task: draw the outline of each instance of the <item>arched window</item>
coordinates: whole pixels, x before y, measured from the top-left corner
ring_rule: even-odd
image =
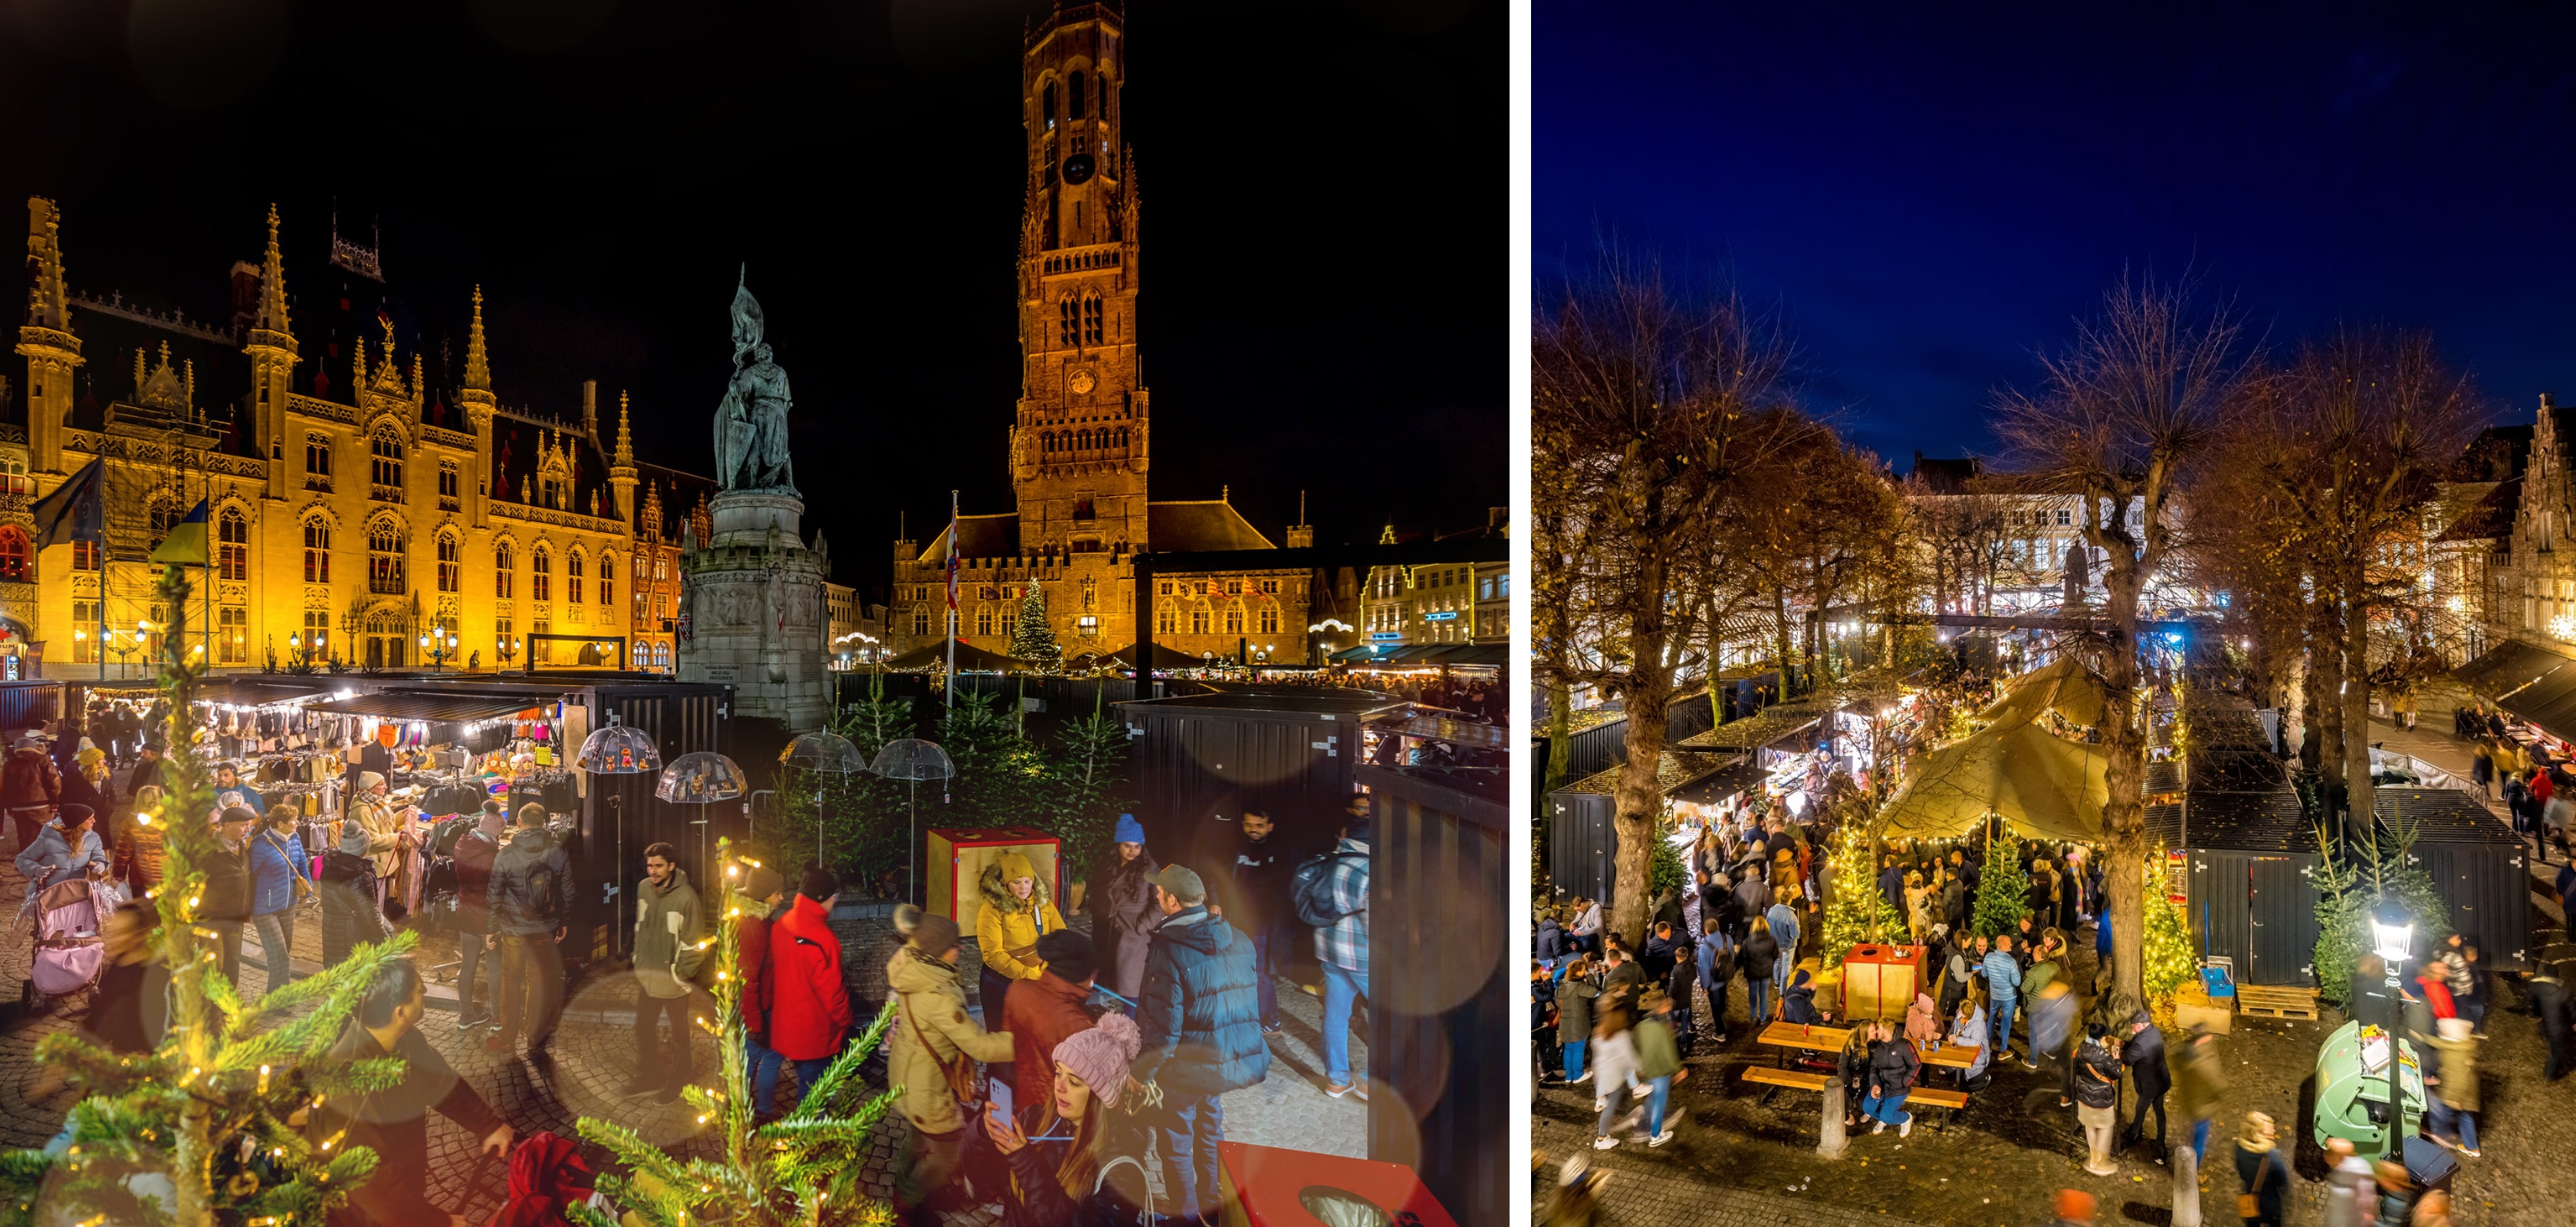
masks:
[[[369,561],[369,588],[372,593],[398,595],[407,592],[404,582],[404,544],[398,526],[388,519],[370,526],[368,537]]]
[[[912,634],[916,636],[927,636],[930,624],[930,614],[927,606],[916,606],[912,612]]]
[[[567,598],[569,602],[577,604],[583,601],[585,564],[583,556],[577,549],[567,554],[565,570],[567,582]]]
[[[1086,73],[1077,71],[1070,74],[1067,92],[1069,119],[1085,119],[1086,86],[1087,82]]]
[[[1092,450],[1092,432],[1086,428],[1078,431],[1077,450]]]
[[[437,559],[437,591],[444,593],[461,593],[461,544],[453,534],[442,533],[437,536],[435,544]]]
[[[380,431],[370,438],[370,476],[372,485],[398,491],[403,483],[403,467],[404,451],[400,440],[389,431]]]
[[[1052,453],[1055,449],[1055,436],[1053,432],[1042,432],[1041,439],[1041,447],[1042,453]]]
[[[326,520],[316,518],[306,521],[303,527],[304,549],[304,581],[308,583],[330,583],[330,527]]]
[[[1211,615],[1211,610],[1202,604],[1191,611],[1191,632],[1195,634],[1209,634]]]
[[[217,516],[218,556],[220,578],[231,581],[247,581],[247,519],[239,509],[228,507]]]
[[[979,636],[989,636],[993,635],[994,617],[994,612],[990,606],[979,606],[976,616],[976,629],[975,633]]]
[[[1056,86],[1050,81],[1041,89],[1041,115],[1045,128],[1052,130],[1056,125]]]
[[[1097,295],[1086,297],[1083,304],[1084,336],[1086,344],[1097,345],[1103,343],[1105,327],[1103,302]]]
[[[1059,301],[1059,340],[1061,345],[1070,347],[1076,343],[1077,331],[1077,305],[1073,297],[1067,296]]]
[[[615,556],[611,554],[603,554],[599,560],[597,601],[601,605],[606,606],[614,604],[613,590],[617,572]]]
[[[514,593],[514,561],[512,549],[507,542],[496,544],[494,552],[494,595],[496,599],[511,599]]]
[[[174,500],[158,498],[151,503],[148,513],[148,537],[156,549],[164,540],[180,519],[181,514]]]
[[[654,663],[657,668],[668,669],[671,663],[671,645],[667,643],[657,643],[653,648]]]
[[[1116,429],[1116,447],[1124,449],[1129,445],[1129,432],[1127,427],[1121,426]]]
[[[1238,606],[1229,606],[1225,614],[1225,624],[1226,632],[1230,634],[1241,634],[1244,630],[1244,619],[1242,607]]]
[[[541,544],[532,551],[532,599],[542,602],[551,600],[551,558],[548,549]]]
[[[30,561],[32,553],[27,535],[17,525],[0,526],[0,581],[27,582],[33,579]]]

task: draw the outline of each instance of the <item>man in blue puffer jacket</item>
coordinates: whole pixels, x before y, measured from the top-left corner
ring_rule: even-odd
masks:
[[[1130,1068],[1130,1081],[1159,1089],[1165,1119],[1162,1128],[1168,1170],[1176,1175],[1175,1200],[1184,1222],[1215,1214],[1218,1194],[1218,1144],[1224,1137],[1220,1094],[1263,1081],[1270,1058],[1260,1031],[1253,945],[1248,937],[1208,911],[1202,878],[1183,866],[1167,866],[1153,879],[1163,920],[1150,939],[1136,1020],[1144,1037],[1140,1055]]]

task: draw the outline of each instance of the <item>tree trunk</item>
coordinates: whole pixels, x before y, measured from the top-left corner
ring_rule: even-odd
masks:
[[[1549,684],[1547,692],[1549,707],[1548,733],[1550,753],[1545,787],[1550,791],[1563,787],[1570,772],[1570,690],[1562,681]]]
[[[1658,770],[1666,739],[1667,714],[1671,695],[1670,675],[1659,664],[1639,670],[1637,685],[1626,694],[1625,759],[1616,783],[1614,828],[1618,842],[1613,865],[1614,885],[1605,927],[1620,934],[1633,950],[1642,948],[1650,902],[1652,842],[1660,837],[1658,822],[1662,808]],[[1648,657],[1648,644],[1638,643],[1639,659],[1661,661],[1660,652]]]
[[[2106,582],[2109,622],[2103,672],[2110,715],[2104,730],[2108,799],[2105,807],[2106,849],[2105,882],[2113,933],[2114,991],[2145,1003],[2142,972],[2144,876],[2146,857],[2142,791],[2145,732],[2137,716],[2139,599],[2144,577],[2134,552],[2113,550]]]
[[[2374,809],[2370,760],[2368,622],[2363,561],[2356,553],[2345,566],[2346,606],[2343,643],[2345,682],[2342,729],[2345,752],[2344,766],[2349,802],[2348,830],[2354,840],[2368,841],[2373,829]]]
[[[1775,701],[1786,701],[1791,695],[1791,670],[1795,651],[1786,603],[1785,587],[1773,591],[1775,626],[1775,644],[1777,676],[1777,688],[1774,697]]]

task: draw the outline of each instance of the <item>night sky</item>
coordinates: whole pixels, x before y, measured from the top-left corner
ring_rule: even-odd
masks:
[[[792,5],[645,0],[471,0],[465,3],[284,4],[284,0],[0,0],[0,210],[18,235],[31,193],[60,202],[72,288],[226,320],[226,268],[261,252],[266,205],[278,203],[292,247],[329,229],[380,244],[390,290],[429,329],[461,331],[470,286],[483,284],[495,382],[503,403],[577,418],[581,379],[600,380],[604,415],[631,389],[642,459],[709,473],[710,421],[730,372],[729,305],[743,261],[793,391],[796,477],[845,583],[882,582],[900,510],[927,540],[957,487],[969,512],[1009,509],[1005,437],[1018,387],[1013,270],[1025,165],[1017,99],[1021,27],[1047,0],[910,0]],[[1274,542],[1308,489],[1319,541],[1368,540],[1390,517],[1409,529],[1475,526],[1506,497],[1508,36],[1501,0],[1354,0],[1292,7],[1131,0],[1127,129],[1142,193],[1141,355],[1155,410],[1154,496],[1231,499]]]
[[[1805,353],[1806,399],[1905,472],[1916,449],[1937,457],[1995,450],[1986,415],[1996,388],[2034,379],[2033,351],[2057,349],[2122,270],[2201,271],[2212,289],[2232,293],[2278,351],[2347,322],[2430,329],[2448,359],[2469,369],[2498,415],[2527,423],[2541,391],[2576,394],[2576,219],[2576,71],[2566,30],[2498,14],[2505,6],[2405,6],[2407,16],[2370,15],[2359,6],[2079,6],[1570,4],[1541,1],[1534,16],[1534,242],[1542,287],[1610,235],[1707,284],[1730,276],[1755,301],[1784,309]]]

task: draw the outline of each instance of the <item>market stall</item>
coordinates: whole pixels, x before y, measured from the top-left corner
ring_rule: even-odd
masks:
[[[1615,792],[1623,764],[1547,794],[1549,888],[1558,899],[1581,895],[1607,903],[1612,895],[1618,840],[1614,819],[1617,807]],[[1736,766],[1741,759],[1668,750],[1660,759],[1657,782],[1659,799],[1669,799]]]
[[[1984,825],[1989,814],[2001,817],[2021,837],[2099,843],[2103,809],[2108,799],[2106,755],[2097,747],[2068,742],[2028,723],[1998,726],[1932,751],[1916,761],[1910,778],[1879,814],[1880,833],[1888,839],[1954,837]]]

